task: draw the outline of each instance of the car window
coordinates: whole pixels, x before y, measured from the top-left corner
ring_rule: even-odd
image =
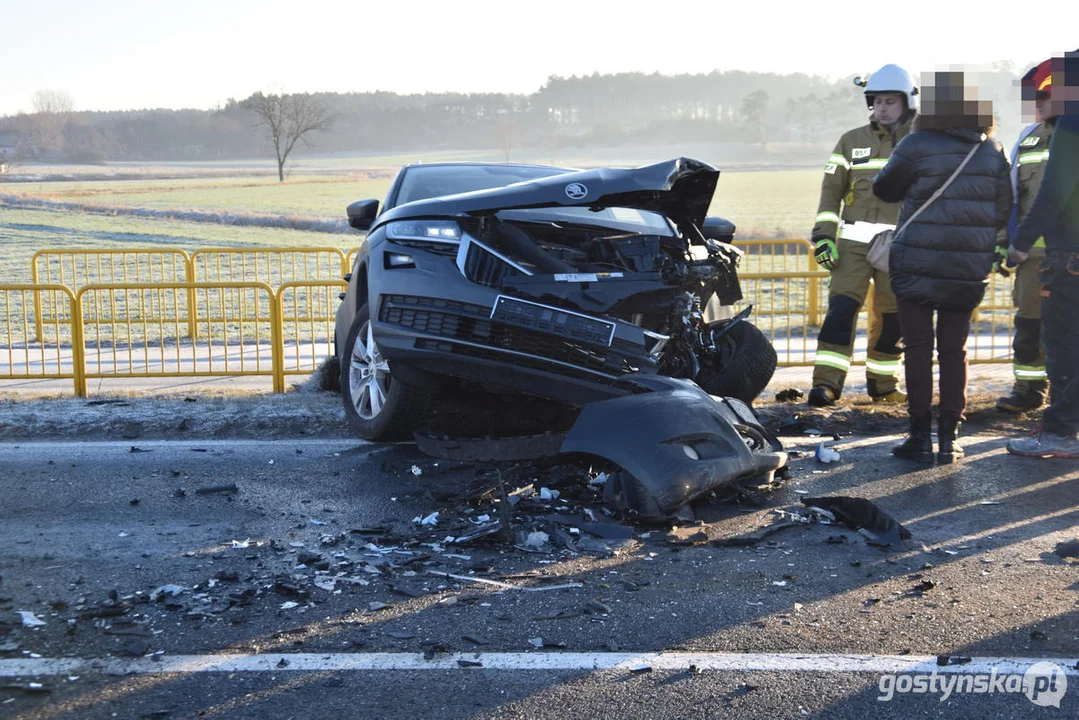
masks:
[[[441,196],[500,187],[523,181],[560,174],[569,171],[557,168],[509,166],[452,166],[415,166],[407,169],[402,179],[395,205]]]

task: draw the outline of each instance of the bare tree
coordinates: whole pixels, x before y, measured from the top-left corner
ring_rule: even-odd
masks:
[[[332,127],[334,118],[330,111],[314,98],[308,95],[292,94],[273,94],[265,95],[259,91],[242,103],[257,116],[258,125],[267,129],[274,147],[278,168],[279,181],[284,182],[284,166],[297,141],[302,139],[305,145],[311,145],[305,135],[314,131],[326,131]]]
[[[72,97],[68,92],[61,90],[42,89],[35,92],[32,97],[32,103],[35,112],[43,114],[66,114],[74,111],[74,103]]]
[[[74,108],[74,103],[70,94],[64,90],[41,89],[34,93],[31,100],[34,111],[31,134],[36,151],[43,153],[53,150],[62,150],[64,146],[64,132]]]

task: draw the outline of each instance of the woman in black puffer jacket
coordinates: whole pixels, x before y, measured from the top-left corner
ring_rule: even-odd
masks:
[[[933,313],[937,312],[936,338],[940,372],[938,438],[938,462],[951,462],[963,452],[955,440],[965,410],[967,378],[966,346],[972,312],[981,303],[991,274],[997,230],[1006,226],[1012,206],[1010,167],[1000,143],[993,136],[992,108],[988,102],[970,102],[969,94],[964,104],[962,72],[935,73],[934,84],[925,89],[922,111],[909,135],[900,142],[873,183],[873,194],[887,202],[901,202],[897,229],[945,183],[976,143],[981,145],[946,190],[895,237],[889,257],[889,277],[898,302],[904,349],[910,432],[906,442],[892,450],[896,456],[933,463],[932,431],[932,356],[934,344]]]

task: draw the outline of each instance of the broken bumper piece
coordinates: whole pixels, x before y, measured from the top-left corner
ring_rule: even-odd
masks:
[[[562,443],[561,453],[582,453],[600,457],[618,465],[623,471],[608,482],[607,495],[619,510],[631,510],[645,517],[669,517],[680,507],[721,486],[758,478],[762,484],[773,480],[775,472],[787,464],[787,456],[765,432],[749,407],[737,399],[713,397],[690,381],[655,376],[648,381],[651,391],[587,404]]]
[[[655,519],[671,517],[681,507],[722,486],[756,481],[757,485],[772,483],[775,473],[786,466],[788,458],[776,439],[766,432],[750,408],[738,399],[712,396],[691,381],[653,375],[623,383],[624,396],[588,403],[567,432],[504,438],[450,438],[416,434],[418,448],[429,455],[450,460],[501,462],[546,458],[574,453],[604,459],[622,469],[605,483],[605,499],[616,509]]]

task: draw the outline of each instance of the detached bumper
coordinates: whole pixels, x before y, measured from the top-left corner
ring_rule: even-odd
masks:
[[[771,446],[751,451],[741,431],[754,430],[756,435],[767,437],[756,418],[746,405],[734,398],[715,398],[690,381],[655,376],[647,381],[655,390],[593,403],[584,408],[560,447],[562,453],[583,453],[600,457],[619,465],[623,470],[607,493],[620,509],[632,510],[647,518],[671,516],[677,509],[718,487],[754,478],[770,482],[775,472],[787,464],[787,454]]]

